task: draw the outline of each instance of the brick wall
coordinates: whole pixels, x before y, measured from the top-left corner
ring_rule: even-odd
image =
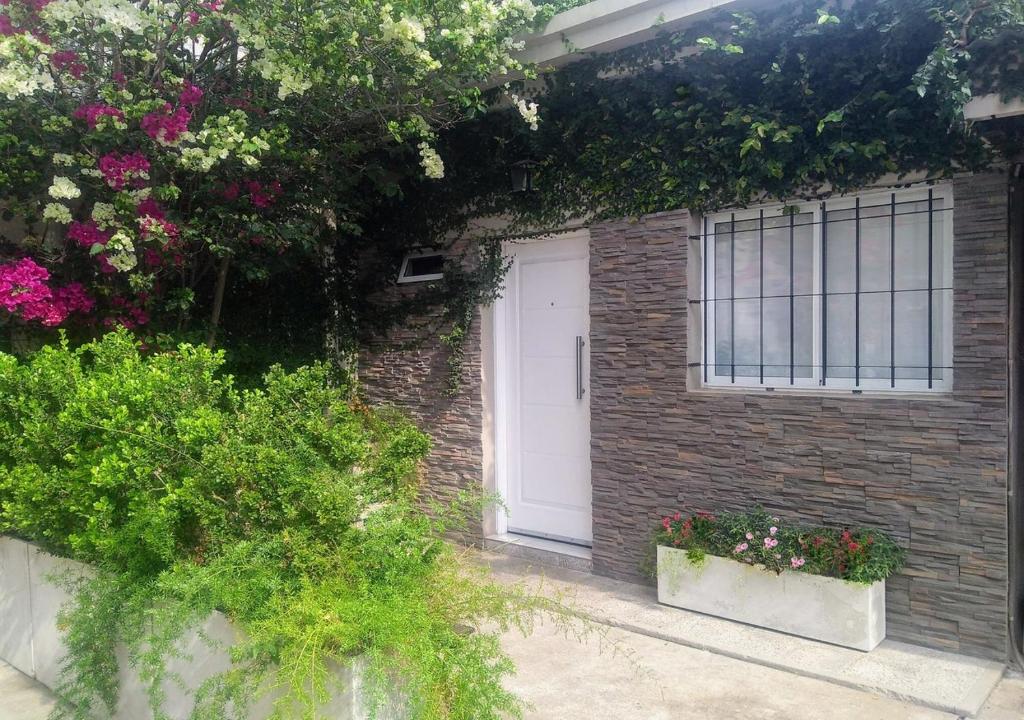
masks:
[[[591,336],[592,472],[594,491],[594,568],[597,573],[637,580],[655,520],[674,509],[741,509],[759,503],[787,518],[828,525],[861,524],[883,527],[908,549],[907,569],[887,583],[888,636],[926,645],[999,659],[1007,654],[1006,397],[1007,208],[1005,174],[990,174],[954,183],[954,392],[928,398],[704,391],[688,386],[687,349],[699,352],[698,342],[688,343],[687,252],[691,221],[686,211],[657,214],[635,222],[614,222],[591,227]]]

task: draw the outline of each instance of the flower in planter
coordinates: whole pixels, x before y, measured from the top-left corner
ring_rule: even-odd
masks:
[[[747,550],[749,546],[746,542],[737,545],[734,550],[734,553],[738,554],[743,552]]]
[[[777,546],[779,541],[772,537],[764,537],[764,543],[765,547],[769,549],[773,548]]]
[[[801,567],[805,564],[805,559],[802,557],[797,557],[795,556],[791,558],[790,565],[792,569],[797,569]]]

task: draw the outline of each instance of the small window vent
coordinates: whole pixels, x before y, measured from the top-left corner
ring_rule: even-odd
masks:
[[[398,278],[397,283],[410,283],[442,279],[445,259],[443,254],[432,251],[423,252],[411,253],[404,258]]]

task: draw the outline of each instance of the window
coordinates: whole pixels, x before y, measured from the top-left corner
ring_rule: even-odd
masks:
[[[715,214],[705,218],[702,237],[704,294],[701,300],[704,335],[702,374],[705,385],[783,388],[817,387],[856,390],[949,390],[952,386],[952,198],[948,188],[925,188]]]
[[[433,251],[422,251],[424,252],[411,253],[404,258],[399,274],[397,282],[402,283],[410,283],[441,279],[443,277],[444,255]]]

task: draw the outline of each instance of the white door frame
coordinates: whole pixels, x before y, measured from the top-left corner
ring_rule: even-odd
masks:
[[[518,283],[507,279],[504,291],[494,302],[491,315],[493,332],[490,339],[494,363],[483,362],[493,368],[492,382],[493,456],[493,490],[503,500],[508,497],[513,451],[512,430],[514,419],[509,412],[518,413],[520,404],[518,383],[511,382],[511,373],[517,371],[518,361],[511,354],[513,344],[510,340],[518,317]],[[582,228],[554,235],[503,242],[503,252],[507,257],[515,244],[536,243],[560,239],[584,239],[589,253],[589,229]],[[508,514],[504,505],[498,504],[491,518],[485,518],[485,529],[497,535],[508,534]],[[589,408],[589,363],[587,361],[583,380]],[[590,345],[588,313],[585,339],[588,357]],[[488,484],[485,470],[485,488]],[[556,254],[550,259],[559,259]]]

